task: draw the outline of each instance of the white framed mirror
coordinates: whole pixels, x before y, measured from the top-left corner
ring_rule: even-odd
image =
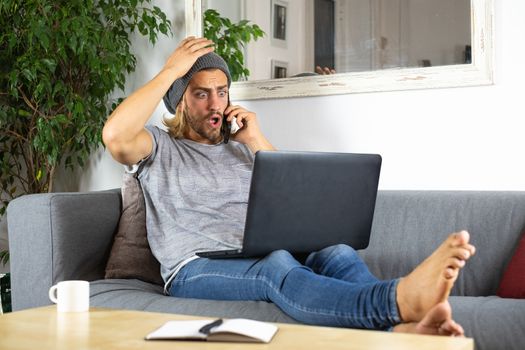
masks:
[[[231,95],[233,100],[245,100],[327,95],[372,92],[453,87],[488,85],[493,84],[493,0],[470,0],[470,16],[466,16],[470,22],[463,25],[470,29],[470,50],[467,63],[442,63],[446,65],[427,66],[430,60],[418,60],[423,67],[384,67],[382,69],[354,71],[327,75],[316,75],[275,79],[250,80],[232,83]],[[202,36],[202,9],[203,2],[199,0],[186,0],[186,29],[187,35]],[[403,24],[399,17],[395,20],[400,23],[399,29],[407,38],[411,35],[409,26]],[[305,8],[312,7],[313,0],[281,0],[280,5],[295,1],[305,1]],[[265,65],[273,58],[257,56],[255,64]],[[408,2],[417,0],[399,0],[400,12]],[[312,19],[305,18],[304,22],[306,26],[312,25]],[[372,9],[372,2],[382,0],[351,0],[369,2]],[[262,28],[271,36],[269,29]],[[339,10],[336,15],[341,18]],[[238,0],[242,2],[251,0]]]

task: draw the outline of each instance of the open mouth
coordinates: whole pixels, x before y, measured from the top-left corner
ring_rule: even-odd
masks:
[[[213,115],[212,117],[211,115],[210,122],[211,126],[215,128],[219,126],[220,126],[221,118],[221,117],[217,115]]]

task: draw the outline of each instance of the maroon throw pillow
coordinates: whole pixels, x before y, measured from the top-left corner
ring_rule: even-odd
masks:
[[[147,238],[145,201],[139,181],[131,174],[125,173],[123,180],[122,193],[122,211],[117,231],[106,267],[105,274],[105,279],[139,279],[148,282],[163,285],[163,281],[160,274],[160,265],[152,253]]]
[[[516,250],[505,271],[497,291],[497,295],[503,298],[525,299],[525,232],[524,232]]]

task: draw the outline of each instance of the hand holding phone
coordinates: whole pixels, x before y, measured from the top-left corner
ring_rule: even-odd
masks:
[[[260,131],[256,117],[256,114],[247,110],[241,106],[228,105],[228,106],[225,110],[223,122],[227,123],[223,129],[222,125],[220,130],[225,132],[229,130],[230,133],[229,138],[233,137],[236,141],[247,145],[248,143],[258,139],[264,139],[264,135]],[[231,122],[227,122],[227,120],[231,120]]]

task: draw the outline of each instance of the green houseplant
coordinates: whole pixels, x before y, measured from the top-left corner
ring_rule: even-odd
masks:
[[[249,20],[242,20],[237,23],[232,23],[230,19],[221,17],[217,10],[209,9],[205,11],[203,18],[204,36],[215,43],[215,52],[223,58],[227,62],[233,81],[242,80],[248,78],[250,72],[244,65],[244,56],[243,51],[245,44],[249,43],[252,39],[256,41],[259,38],[264,36],[265,34],[257,24],[249,24]]]
[[[9,201],[23,194],[52,192],[56,170],[62,165],[71,170],[84,164],[91,152],[102,144],[101,133],[106,117],[115,106],[115,101],[110,101],[110,94],[117,88],[124,89],[126,74],[135,71],[136,59],[131,50],[130,34],[137,31],[155,44],[159,32],[165,35],[171,33],[171,24],[160,8],[151,5],[151,0],[71,0],[67,1],[45,0],[1,0],[0,8],[0,141],[0,217],[4,214]],[[8,252],[1,252],[0,259],[4,264],[9,257]]]

